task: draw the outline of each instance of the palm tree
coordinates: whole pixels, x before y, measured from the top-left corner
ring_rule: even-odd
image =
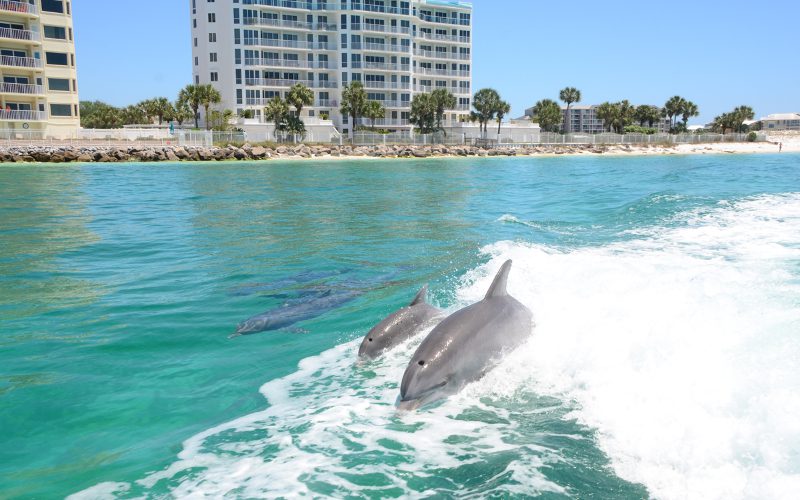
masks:
[[[693,117],[699,116],[699,109],[697,105],[691,101],[685,100],[682,107],[681,112],[683,123],[683,129],[688,131],[688,118]]]
[[[264,110],[264,116],[266,120],[274,123],[274,134],[277,139],[278,136],[278,132],[284,128],[284,122],[289,112],[289,104],[279,96],[276,96],[268,102]]]
[[[603,120],[605,131],[610,131],[612,126],[614,125],[614,121],[616,116],[616,110],[614,105],[609,102],[605,102],[597,107],[596,112],[596,118]]]
[[[532,121],[538,123],[543,130],[549,132],[557,132],[563,120],[561,108],[557,102],[550,99],[544,99],[539,101],[534,105]]]
[[[498,139],[501,130],[501,126],[503,118],[511,111],[511,105],[507,102],[500,100],[496,109],[496,118],[498,125]]]
[[[561,101],[565,102],[567,104],[566,119],[567,125],[566,129],[567,133],[571,132],[571,126],[570,107],[572,103],[577,103],[581,101],[581,92],[577,89],[573,87],[566,87],[560,91],[559,96]]]
[[[748,120],[752,120],[755,116],[754,111],[751,106],[742,105],[734,109],[732,115],[733,115],[732,120],[733,127],[736,132],[743,132],[744,125],[744,121]]]
[[[173,107],[174,111],[172,116],[174,120],[178,122],[179,125],[183,125],[183,122],[189,119],[193,116],[191,110],[185,102],[179,100],[175,102]]]
[[[195,128],[199,128],[199,108],[203,100],[203,93],[202,86],[190,84],[179,92],[178,99],[179,107],[188,106],[192,111],[195,123]]]
[[[290,105],[294,106],[297,112],[297,116],[300,118],[303,107],[312,105],[314,101],[314,94],[312,90],[303,84],[297,83],[291,87],[286,96],[286,100]]]
[[[493,119],[497,111],[499,103],[501,100],[497,91],[490,88],[485,88],[480,90],[474,95],[472,104],[476,111],[477,120],[485,137],[488,132],[488,122]]]
[[[361,81],[354,81],[344,87],[342,93],[342,97],[340,109],[341,114],[352,117],[352,128],[354,134],[357,129],[358,117],[363,116],[367,103],[367,94]]]
[[[368,101],[364,112],[364,116],[370,120],[372,129],[375,130],[375,121],[379,119],[384,118],[386,111],[382,104],[377,101]]]
[[[661,116],[661,109],[656,106],[650,105],[641,105],[635,108],[634,116],[641,126],[644,127],[646,123],[648,127],[652,128],[654,124],[660,120]]]
[[[414,96],[411,102],[410,121],[422,134],[427,134],[433,132],[436,127],[436,121],[437,105],[432,94],[426,93],[422,93]]]
[[[210,84],[206,84],[201,86],[201,104],[204,108],[206,120],[206,128],[209,129],[209,121],[208,119],[209,115],[209,109],[212,104],[217,104],[221,102],[221,95],[217,89]]]
[[[140,103],[150,117],[157,117],[159,121],[159,125],[163,124],[164,117],[169,115],[174,111],[172,105],[168,99],[164,97],[159,97],[147,100]]]
[[[665,103],[664,110],[664,115],[670,119],[670,128],[674,130],[676,123],[676,117],[681,114],[685,106],[686,100],[678,95],[672,97]]]
[[[450,91],[445,88],[436,88],[431,94],[436,110],[436,126],[437,130],[443,130],[441,125],[445,111],[446,110],[455,108],[457,103],[457,99]]]

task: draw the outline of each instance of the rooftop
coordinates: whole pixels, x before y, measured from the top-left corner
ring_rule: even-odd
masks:
[[[800,113],[780,113],[776,114],[771,114],[761,118],[760,121],[786,120],[800,120]]]

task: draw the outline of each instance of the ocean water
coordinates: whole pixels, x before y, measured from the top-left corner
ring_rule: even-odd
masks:
[[[95,498],[422,497],[658,498],[665,499],[796,499],[800,486],[800,156],[794,155],[630,157],[579,157],[396,161],[271,162],[247,164],[0,165],[0,498],[51,497]],[[532,310],[536,323],[531,339],[480,381],[441,404],[413,413],[398,413],[394,408],[402,373],[421,336],[367,365],[354,363],[359,341],[370,327],[430,282],[432,302],[453,311],[481,298],[502,261],[514,259],[508,290]],[[355,298],[287,330],[227,339],[241,320],[270,309],[301,303],[329,290],[358,291]]]

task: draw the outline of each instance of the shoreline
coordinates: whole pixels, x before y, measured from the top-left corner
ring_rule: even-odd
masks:
[[[777,142],[745,142],[662,145],[542,145],[513,148],[502,148],[484,149],[471,146],[449,146],[443,145],[423,146],[401,145],[352,146],[348,145],[312,146],[305,145],[269,147],[245,145],[241,147],[232,146],[220,147],[143,146],[118,147],[114,146],[24,146],[0,147],[0,163],[91,163],[226,162],[278,160],[330,160],[464,158],[509,157],[607,156],[656,156],[679,155],[734,154],[779,154]],[[800,141],[791,140],[783,143],[782,153],[800,153]]]

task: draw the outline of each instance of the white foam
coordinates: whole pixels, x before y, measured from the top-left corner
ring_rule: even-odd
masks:
[[[397,487],[410,497],[465,492],[457,490],[418,491],[409,487],[409,477],[434,479],[441,470],[481,463],[488,456],[512,451],[516,456],[505,468],[513,479],[495,487],[494,492],[509,495],[555,492],[579,495],[545,477],[544,469],[562,466],[558,452],[532,442],[520,444],[510,437],[519,435],[514,414],[495,403],[531,392],[560,399],[580,422],[596,430],[597,442],[621,477],[645,485],[654,497],[668,499],[795,498],[800,488],[800,337],[800,278],[800,194],[760,197],[679,215],[665,227],[648,228],[637,240],[570,250],[502,241],[484,249],[491,260],[464,275],[454,309],[481,299],[504,259],[514,259],[508,290],[533,310],[537,325],[531,341],[508,356],[500,366],[441,406],[414,413],[396,413],[394,406],[402,373],[420,338],[405,343],[377,363],[363,367],[353,366],[358,341],[346,343],[302,362],[297,372],[260,388],[270,405],[268,409],[219,426],[188,439],[176,463],[139,481],[137,487],[164,489],[174,496],[209,497],[318,496],[320,484],[334,497],[357,491],[378,496],[382,488]],[[492,414],[496,419],[465,418],[464,408]],[[531,414],[553,410],[532,405],[525,409]],[[366,477],[383,486],[363,486]],[[382,454],[380,459],[369,460],[372,451]]]

